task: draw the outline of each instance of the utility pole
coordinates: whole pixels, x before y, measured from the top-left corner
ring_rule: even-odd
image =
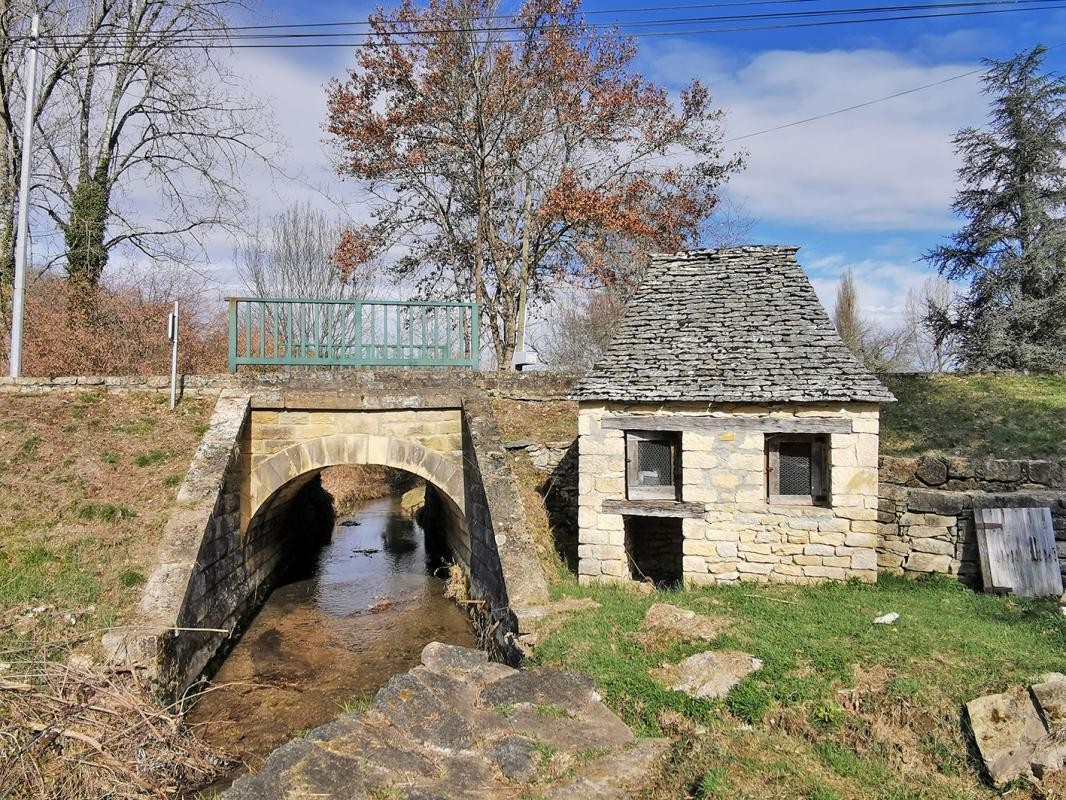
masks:
[[[11,338],[9,365],[11,377],[16,378],[21,375],[22,347],[26,269],[28,253],[28,219],[34,107],[36,100],[36,77],[39,36],[39,15],[35,13],[31,25],[31,41],[26,58],[26,72],[24,80],[25,110],[21,159],[21,171],[13,295]]]

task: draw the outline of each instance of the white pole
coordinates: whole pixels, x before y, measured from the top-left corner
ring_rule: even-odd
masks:
[[[19,377],[21,373],[25,280],[28,249],[28,218],[34,106],[36,101],[36,78],[39,25],[39,14],[34,14],[31,25],[31,43],[27,53],[25,84],[25,109],[21,159],[21,170],[13,294],[11,339],[9,364],[11,377]]]
[[[172,314],[170,316],[170,320],[169,331],[172,344],[171,377],[170,408],[172,411],[176,406],[176,397],[177,375],[179,315],[179,302],[175,300]]]

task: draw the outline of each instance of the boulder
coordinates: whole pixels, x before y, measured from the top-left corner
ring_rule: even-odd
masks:
[[[725,697],[742,679],[763,667],[762,661],[749,654],[737,651],[705,651],[691,656],[674,665],[667,664],[660,668],[650,671],[651,676],[672,691],[682,692],[696,698],[713,699]]]
[[[1026,688],[1017,687],[1005,693],[980,697],[966,704],[967,715],[972,734],[990,779],[996,787],[1002,787],[1016,778],[1030,774],[1035,752],[1045,739],[1046,731]]]

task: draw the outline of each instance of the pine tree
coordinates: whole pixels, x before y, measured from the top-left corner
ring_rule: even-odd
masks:
[[[951,308],[932,306],[929,319],[940,337],[956,336],[957,357],[965,368],[977,370],[993,368],[1048,370],[1066,368],[1066,159],[1066,78],[1041,70],[1046,48],[1039,46],[1005,61],[985,61],[984,90],[992,99],[989,123],[985,129],[963,128],[953,140],[962,161],[958,174],[962,186],[952,208],[968,222],[947,244],[934,249],[925,256],[947,279],[970,282]]]

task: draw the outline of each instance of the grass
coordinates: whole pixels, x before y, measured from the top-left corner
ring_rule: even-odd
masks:
[[[146,396],[86,392],[79,395],[0,396],[0,467],[5,489],[0,494],[0,648],[13,645],[12,636],[71,642],[93,651],[98,640],[97,630],[128,618],[153,561],[155,547],[172,504],[178,482],[168,479],[188,462],[199,440],[196,430],[210,416],[210,401],[187,399],[175,414]],[[47,610],[35,615],[29,613],[42,605]]]
[[[881,407],[881,453],[892,456],[913,456],[929,452],[980,458],[1061,458],[1061,443],[1066,440],[1066,375],[933,375],[888,377],[883,380],[899,401]],[[505,440],[570,441],[577,436],[577,404],[569,401],[538,402],[532,414],[532,403],[497,399],[492,405]]]
[[[908,580],[884,576],[877,584],[835,583],[812,586],[740,586],[664,592],[648,597],[623,588],[582,588],[570,583],[553,587],[556,594],[593,597],[601,607],[575,615],[547,635],[534,654],[538,663],[590,673],[610,706],[642,735],[680,737],[673,762],[650,797],[742,797],[877,798],[892,800],[994,796],[983,785],[961,729],[960,706],[970,698],[1026,681],[1041,672],[1061,669],[1066,637],[1066,621],[1053,602],[1002,598],[970,592],[951,579]],[[648,670],[707,648],[706,642],[640,636],[644,612],[658,600],[729,619],[733,625],[710,646],[741,649],[763,659],[764,667],[742,682],[724,702],[697,700],[664,689],[648,676]],[[902,618],[892,626],[872,625],[873,618],[888,611],[898,611]]]
[[[970,457],[1025,458],[1062,458],[1062,442],[1066,440],[1066,375],[1021,376],[979,375],[936,375],[889,378],[885,382],[900,402],[884,405],[881,414],[881,451],[883,455],[910,456],[933,452]]]

